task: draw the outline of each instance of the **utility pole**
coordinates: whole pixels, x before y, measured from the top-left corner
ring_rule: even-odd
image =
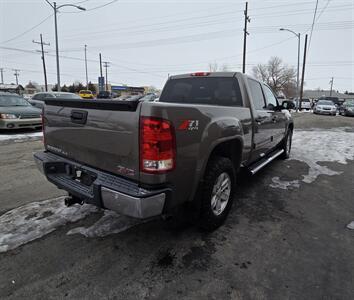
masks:
[[[303,95],[304,76],[305,74],[306,57],[307,53],[307,40],[308,36],[306,33],[305,38],[304,53],[303,60],[302,75],[301,82],[300,99],[300,105],[301,107],[301,103]]]
[[[45,91],[48,91],[48,85],[47,80],[46,67],[44,53],[45,53],[43,45],[49,46],[51,44],[49,43],[44,43],[42,38],[42,34],[40,34],[40,42],[38,42],[34,40],[31,42],[42,45],[41,46],[41,50],[42,56],[41,55],[43,66],[44,75],[45,87]]]
[[[88,89],[88,77],[87,62],[87,45],[84,46],[85,54],[85,64],[86,80],[86,89]]]
[[[61,89],[60,84],[60,79],[59,60],[59,54],[58,37],[57,14],[59,9],[63,7],[69,7],[67,6],[74,7],[80,10],[85,11],[86,9],[80,6],[73,4],[65,4],[57,6],[57,3],[55,2],[54,1],[52,5],[48,0],[44,0],[53,8],[54,12],[54,17],[55,33],[56,51],[56,55],[57,75],[57,90],[59,93]]]
[[[103,86],[102,81],[103,77],[102,68],[102,60],[101,53],[99,53],[99,57],[100,69],[99,86],[99,91],[102,91],[104,87]]]
[[[16,85],[18,85],[18,81],[19,71],[21,70],[17,69],[13,69],[14,73],[15,71],[14,75],[16,79]]]
[[[99,57],[100,67],[100,76],[103,77],[102,68],[102,60],[101,53],[99,53]]]
[[[334,79],[332,76],[330,83],[331,85],[330,92],[330,96],[332,96],[333,85]]]
[[[106,85],[105,86],[107,92],[108,90],[108,72],[107,70],[109,66],[109,62],[104,62],[105,72],[106,75],[105,80]]]
[[[3,68],[0,68],[1,78],[1,84],[4,84],[3,74],[4,70]]]
[[[250,21],[250,19],[248,15],[248,2],[246,2],[246,4],[244,14],[245,18],[244,22],[244,37],[243,54],[243,67],[242,72],[245,73],[246,61],[246,45],[247,35],[249,35],[248,31],[247,30],[247,26]]]

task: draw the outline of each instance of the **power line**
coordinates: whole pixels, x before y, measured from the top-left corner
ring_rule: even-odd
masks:
[[[34,29],[38,27],[44,23],[46,21],[54,15],[52,14],[48,16],[39,23],[30,28],[22,33],[17,35],[14,37],[5,41],[1,42],[2,44],[7,43],[16,39],[23,36],[28,33],[32,31]]]
[[[63,12],[67,14],[68,13],[84,13],[84,12],[96,10],[107,6],[114,3],[120,1],[118,0],[114,0],[112,1],[111,1],[102,5],[97,6],[89,9],[84,10],[86,11],[74,12]],[[89,1],[88,0],[86,1],[79,2],[76,4],[81,3]]]
[[[316,0],[316,4],[314,13],[313,17],[313,21],[312,22],[310,35],[308,47],[307,51],[309,50],[311,42],[313,31],[316,19],[317,10],[318,6],[318,0]]]

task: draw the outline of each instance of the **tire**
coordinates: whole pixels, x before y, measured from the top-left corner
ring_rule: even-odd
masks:
[[[200,212],[198,220],[198,227],[207,231],[213,231],[222,225],[227,217],[232,206],[234,198],[235,185],[236,179],[235,169],[230,159],[223,157],[216,156],[211,158],[208,163],[203,182],[201,184]]]
[[[291,148],[292,144],[292,140],[293,130],[289,128],[286,136],[285,137],[283,142],[282,143],[281,149],[285,150],[284,151],[281,155],[280,157],[283,159],[288,159],[290,156]]]

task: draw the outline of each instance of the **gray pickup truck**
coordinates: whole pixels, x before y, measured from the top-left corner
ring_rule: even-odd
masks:
[[[69,195],[65,200],[67,205],[86,202],[132,217],[144,219],[160,215],[191,214],[202,228],[212,230],[221,225],[227,216],[233,203],[236,180],[240,168],[247,169],[252,175],[277,157],[288,158],[294,126],[289,112],[281,106],[270,88],[265,84],[244,74],[231,72],[199,73],[171,76],[165,85],[158,102],[99,100],[91,101],[72,99],[50,99],[44,107],[43,127],[45,151],[36,153],[34,157],[38,167],[48,180],[61,189],[68,191]]]

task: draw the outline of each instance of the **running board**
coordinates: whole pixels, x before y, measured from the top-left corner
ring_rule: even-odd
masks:
[[[279,156],[284,153],[284,149],[281,149],[274,153],[269,157],[255,164],[255,166],[250,166],[249,169],[250,173],[253,175],[259,171],[261,169],[272,161]]]

